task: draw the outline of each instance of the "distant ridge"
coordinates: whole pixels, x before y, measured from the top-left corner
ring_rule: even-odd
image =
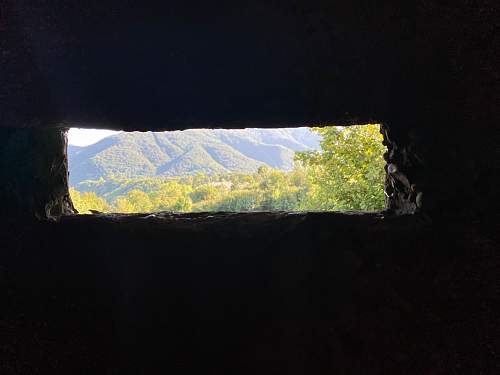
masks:
[[[307,128],[287,128],[285,129],[256,129],[222,130],[195,129],[183,131],[163,132],[123,132],[107,137],[92,145],[81,147],[72,145],[68,146],[68,157],[70,168],[70,185],[75,186],[86,180],[96,180],[110,176],[121,178],[156,176],[174,177],[201,173],[208,174],[232,172],[245,173],[253,173],[261,166],[265,165],[285,171],[292,169],[295,151],[318,150],[320,136]]]

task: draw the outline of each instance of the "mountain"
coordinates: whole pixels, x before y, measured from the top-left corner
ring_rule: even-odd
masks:
[[[102,177],[113,176],[121,178],[156,176],[173,177],[201,173],[207,174],[232,172],[245,173],[253,173],[261,166],[265,165],[285,171],[292,169],[294,153],[298,151],[315,150],[319,149],[320,136],[307,128],[290,128],[286,129],[247,129],[233,130],[211,129],[194,129],[182,131],[160,132],[123,132],[107,137],[96,143],[85,147],[68,145],[68,155],[70,174],[70,186],[76,186],[84,180],[97,180]]]

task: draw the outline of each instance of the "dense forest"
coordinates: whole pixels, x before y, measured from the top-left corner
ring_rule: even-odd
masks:
[[[289,171],[278,170],[265,165],[258,166],[254,173],[201,173],[172,177],[159,176],[128,178],[108,176],[93,180],[83,181],[80,185],[87,191],[79,191],[70,187],[70,193],[76,209],[81,213],[89,213],[90,211],[127,213],[168,211],[183,212],[218,211],[304,211],[359,210],[368,211],[384,209],[383,181],[385,173],[382,155],[385,150],[378,125],[362,125],[364,126],[312,128],[321,136],[320,150],[295,151],[293,169]]]

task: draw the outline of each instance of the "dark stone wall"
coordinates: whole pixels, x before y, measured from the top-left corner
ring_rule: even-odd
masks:
[[[393,218],[376,215],[328,214],[217,214],[102,217],[96,216],[72,216],[61,221],[29,225],[5,224],[0,228],[2,307],[0,311],[0,368],[3,374],[65,374],[178,373],[299,374],[324,373],[359,374],[440,374],[497,373],[500,369],[498,308],[499,269],[498,236],[492,223],[430,220],[417,215]],[[25,239],[28,233],[35,241]]]
[[[0,374],[64,373],[177,373],[308,374],[312,373],[371,374],[439,374],[498,373],[500,339],[499,312],[498,202],[499,168],[498,93],[499,10],[495,1],[416,2],[320,1],[225,3],[101,1],[93,2],[6,0],[0,4],[0,195],[2,202],[0,233]],[[67,194],[64,125],[92,126],[131,130],[164,130],[191,127],[292,126],[327,123],[348,124],[383,121],[387,166],[388,211],[378,215],[310,214],[186,215],[105,217],[95,216],[59,216],[73,211]]]
[[[67,141],[65,132],[60,130],[0,128],[0,171],[2,206],[2,218],[15,217],[46,219],[56,219],[63,215],[72,214],[74,210],[68,191],[68,164],[66,154]]]
[[[0,125],[5,126],[52,126],[63,123],[134,130],[181,129],[192,127],[290,126],[315,123],[384,121],[395,108],[402,112],[409,107],[400,97],[410,91],[414,77],[406,73],[413,71],[416,32],[414,5],[404,6],[394,0],[379,2],[364,0],[343,2],[299,0],[285,1],[212,2],[188,0],[135,2],[118,0],[102,0],[81,4],[55,0],[5,0],[2,5],[2,34],[0,64],[6,83],[0,87],[0,96],[5,103],[0,109]]]

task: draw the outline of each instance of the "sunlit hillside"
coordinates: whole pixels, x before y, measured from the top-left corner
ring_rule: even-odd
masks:
[[[107,137],[96,143],[85,147],[69,146],[68,157],[71,168],[70,185],[77,188],[82,181],[113,177],[124,178],[151,177],[155,176],[172,177],[200,174],[217,174],[233,172],[240,173],[254,173],[261,165],[287,171],[292,169],[295,152],[300,151],[319,150],[320,135],[306,128],[295,129],[263,129],[217,130],[200,129],[166,132],[124,132]]]

